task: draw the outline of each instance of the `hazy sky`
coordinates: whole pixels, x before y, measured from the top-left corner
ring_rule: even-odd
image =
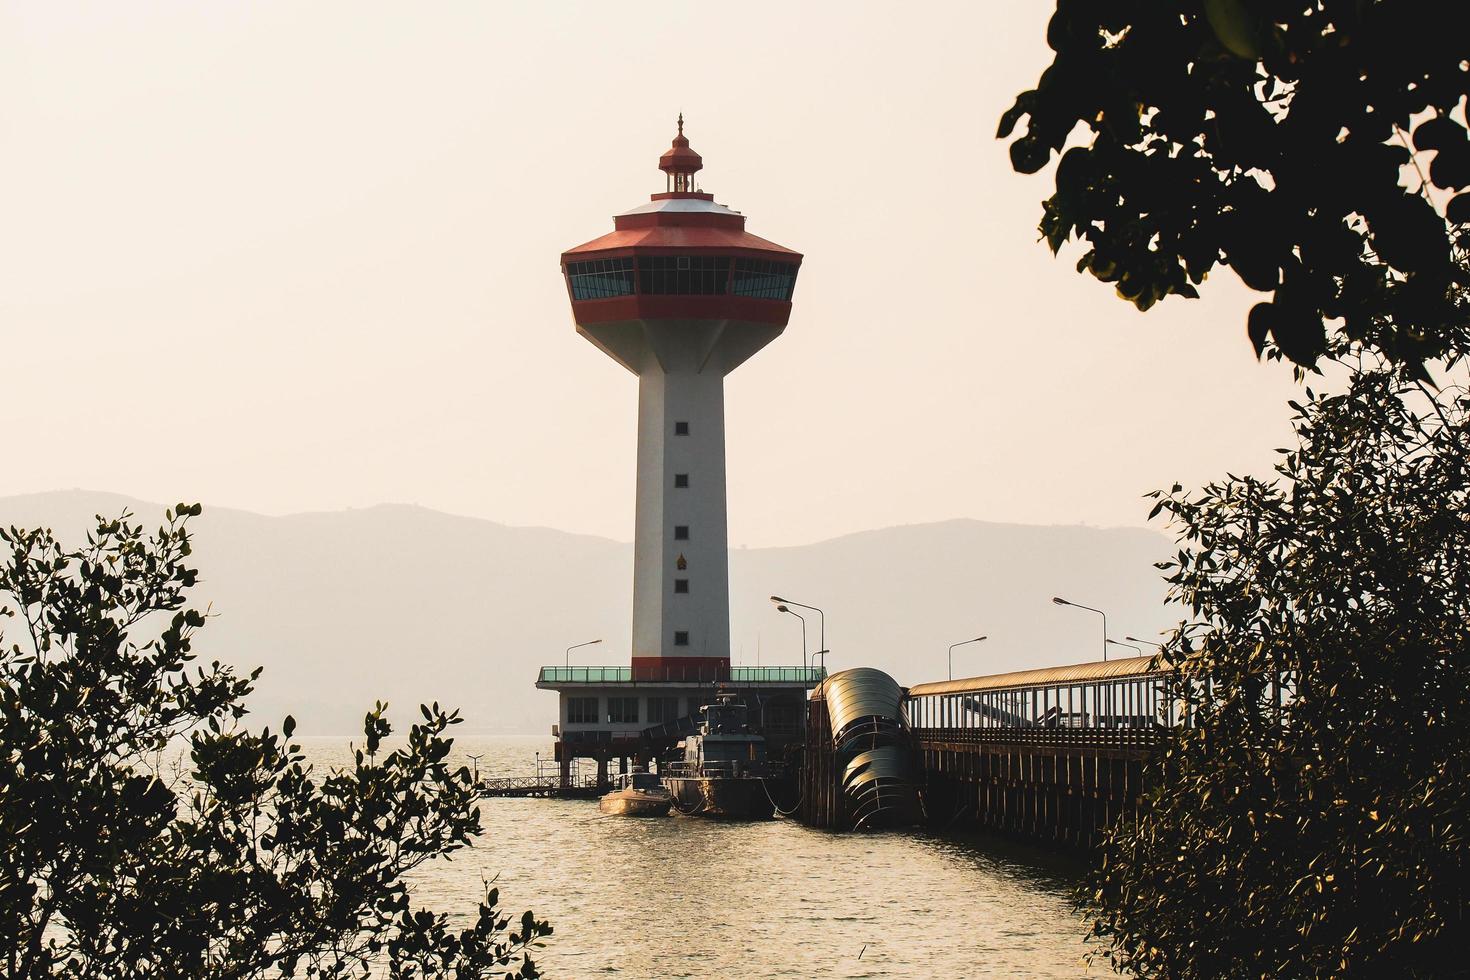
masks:
[[[788,332],[727,382],[731,541],[738,546],[804,542],[858,529],[955,517],[1042,523],[1141,524],[1147,488],[1267,467],[1286,436],[1287,369],[1254,362],[1243,325],[1252,296],[1226,272],[1205,285],[1203,301],[1172,300],[1144,316],[1038,243],[1035,228],[1048,179],[1013,174],[996,118],[1047,64],[1045,2],[719,4],[250,2],[33,2],[0,4],[0,290],[5,440],[0,495],[81,486],[160,500],[194,499],[271,513],[405,502],[508,522],[632,538],[636,379],[575,334],[557,264],[560,251],[611,230],[611,217],[664,187],[655,165],[683,109],[707,191],[748,215],[751,231],[806,253]]]

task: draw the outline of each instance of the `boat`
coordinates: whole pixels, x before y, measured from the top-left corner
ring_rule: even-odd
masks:
[[[669,814],[672,804],[672,797],[657,775],[642,771],[637,771],[619,777],[617,788],[600,797],[599,808],[605,814],[644,817],[663,817]]]
[[[716,703],[700,707],[702,719],[698,732],[681,740],[682,758],[660,769],[664,784],[672,795],[674,808],[680,815],[737,820],[772,819],[776,808],[766,784],[773,772],[767,762],[764,737],[749,730],[746,718],[746,707],[732,696],[721,694]]]

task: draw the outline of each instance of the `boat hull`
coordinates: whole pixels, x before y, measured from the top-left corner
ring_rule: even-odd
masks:
[[[754,777],[718,777],[666,776],[663,781],[673,797],[676,810],[682,815],[731,820],[761,820],[774,818],[775,808],[761,779]]]
[[[623,791],[615,791],[602,796],[599,801],[599,808],[604,814],[637,817],[666,817],[669,813],[673,802],[670,796],[654,796],[647,794],[630,794]]]

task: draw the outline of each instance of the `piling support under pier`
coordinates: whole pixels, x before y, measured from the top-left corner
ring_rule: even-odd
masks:
[[[840,829],[846,826],[845,799],[840,789],[837,759],[830,732],[826,698],[817,693],[807,703],[808,716],[805,731],[804,750],[801,777],[801,800],[798,812],[800,820],[808,826],[825,829]]]
[[[1052,745],[1003,740],[1001,732],[986,732],[993,737],[985,742],[920,730],[918,743],[925,777],[925,802],[930,822],[940,825],[971,825],[1068,847],[1087,848],[1096,844],[1103,831],[1117,819],[1136,819],[1142,805],[1151,747],[1143,744]]]

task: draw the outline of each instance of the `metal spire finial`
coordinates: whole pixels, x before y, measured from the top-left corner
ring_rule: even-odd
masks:
[[[683,134],[683,126],[684,122],[683,120],[682,111],[680,111],[677,122],[678,124],[678,134],[682,136]]]

